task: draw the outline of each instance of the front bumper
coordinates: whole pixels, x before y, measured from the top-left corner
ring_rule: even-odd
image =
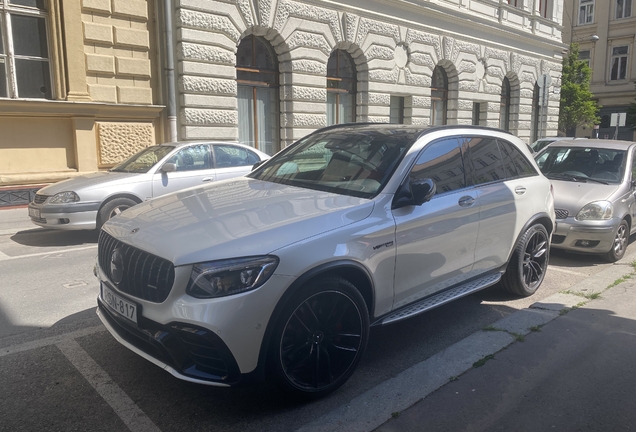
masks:
[[[180,379],[201,384],[221,386],[227,386],[237,383],[240,379],[240,372],[237,364],[226,345],[211,331],[190,325],[174,322],[167,325],[162,325],[140,316],[137,327],[112,311],[98,297],[98,306],[97,313],[103,323],[109,331],[119,342],[139,355]]]
[[[96,221],[100,204],[99,202],[91,203],[75,203],[58,205],[44,204],[36,204],[32,202],[28,205],[28,211],[32,222],[37,225],[48,228],[71,230],[91,230],[96,228]]]
[[[572,216],[565,219],[557,219],[557,225],[552,237],[551,247],[577,253],[602,254],[607,252],[612,248],[616,232],[621,220],[620,218],[613,218],[609,220],[595,221],[576,221]]]
[[[275,307],[287,287],[293,282],[294,278],[275,274],[262,286],[253,291],[214,299],[196,299],[184,293],[191,273],[191,266],[176,267],[173,286],[165,300],[159,303],[148,301],[120,292],[97,264],[95,268],[96,275],[101,282],[124,299],[137,304],[137,324],[112,311],[106,304],[101,291],[98,300],[98,314],[111,334],[121,343],[133,351],[179,378],[184,380],[211,385],[232,385],[257,369],[265,332]]]

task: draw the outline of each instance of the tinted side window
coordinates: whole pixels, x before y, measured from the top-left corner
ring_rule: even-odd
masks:
[[[216,165],[217,168],[237,167],[242,166],[252,165],[259,160],[254,153],[240,147],[229,145],[214,145]]]
[[[519,177],[523,177],[537,175],[537,173],[535,169],[519,149],[509,142],[498,140],[501,147],[501,153],[504,159],[504,166],[505,166],[508,178]]]
[[[449,139],[444,139],[428,144],[424,149],[417,161],[410,174],[411,180],[426,178],[431,178],[436,184],[436,194],[457,190],[466,187],[463,162],[460,147],[462,139],[454,138]]]
[[[502,161],[502,157],[495,139],[487,137],[471,137],[468,142],[470,162],[473,170],[473,176],[475,185],[497,181],[506,179],[506,175]]]

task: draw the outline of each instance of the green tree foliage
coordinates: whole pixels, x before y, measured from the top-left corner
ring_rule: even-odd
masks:
[[[591,71],[588,65],[584,62],[578,59],[579,51],[577,44],[571,44],[569,53],[563,60],[562,78],[560,99],[559,130],[565,134],[579,126],[585,126],[590,127],[601,122],[598,113],[600,108],[594,100],[590,88],[590,83]]]

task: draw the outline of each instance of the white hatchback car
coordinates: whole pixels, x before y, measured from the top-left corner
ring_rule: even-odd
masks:
[[[416,126],[352,124],[321,129],[280,152],[247,176],[175,193],[133,207],[105,224],[100,234],[96,272],[101,284],[98,313],[107,329],[125,346],[179,378],[197,383],[225,386],[256,378],[275,377],[288,391],[316,398],[336,389],[350,377],[364,352],[371,326],[393,323],[498,283],[519,296],[533,295],[545,277],[554,218],[553,197],[549,181],[541,174],[524,142],[506,132],[481,127],[449,126],[424,129]]]
[[[266,160],[269,156],[251,147],[235,143],[217,142],[173,142],[147,147],[108,171],[103,171],[87,174],[53,184],[38,190],[34,200],[28,207],[28,213],[33,223],[42,227],[67,230],[98,229],[110,218],[143,201],[179,190],[215,181],[241,176],[250,172],[254,164]]]

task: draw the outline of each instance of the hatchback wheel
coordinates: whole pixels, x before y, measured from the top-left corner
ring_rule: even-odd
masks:
[[[329,277],[310,283],[297,294],[285,308],[274,335],[275,360],[277,378],[284,388],[292,393],[312,398],[322,397],[344,384],[352,374],[366,347],[369,331],[369,319],[366,305],[359,291],[347,280],[337,277]]]
[[[547,231],[543,225],[539,224],[535,224],[528,229],[523,235],[517,244],[502,280],[502,284],[505,289],[515,294],[526,297],[534,294],[541,284],[544,278],[547,269],[549,257],[549,237]]]
[[[621,259],[624,255],[629,242],[629,226],[626,220],[622,220],[615,234],[613,242],[612,247],[609,252],[605,253],[605,258],[610,262],[615,262]]]

